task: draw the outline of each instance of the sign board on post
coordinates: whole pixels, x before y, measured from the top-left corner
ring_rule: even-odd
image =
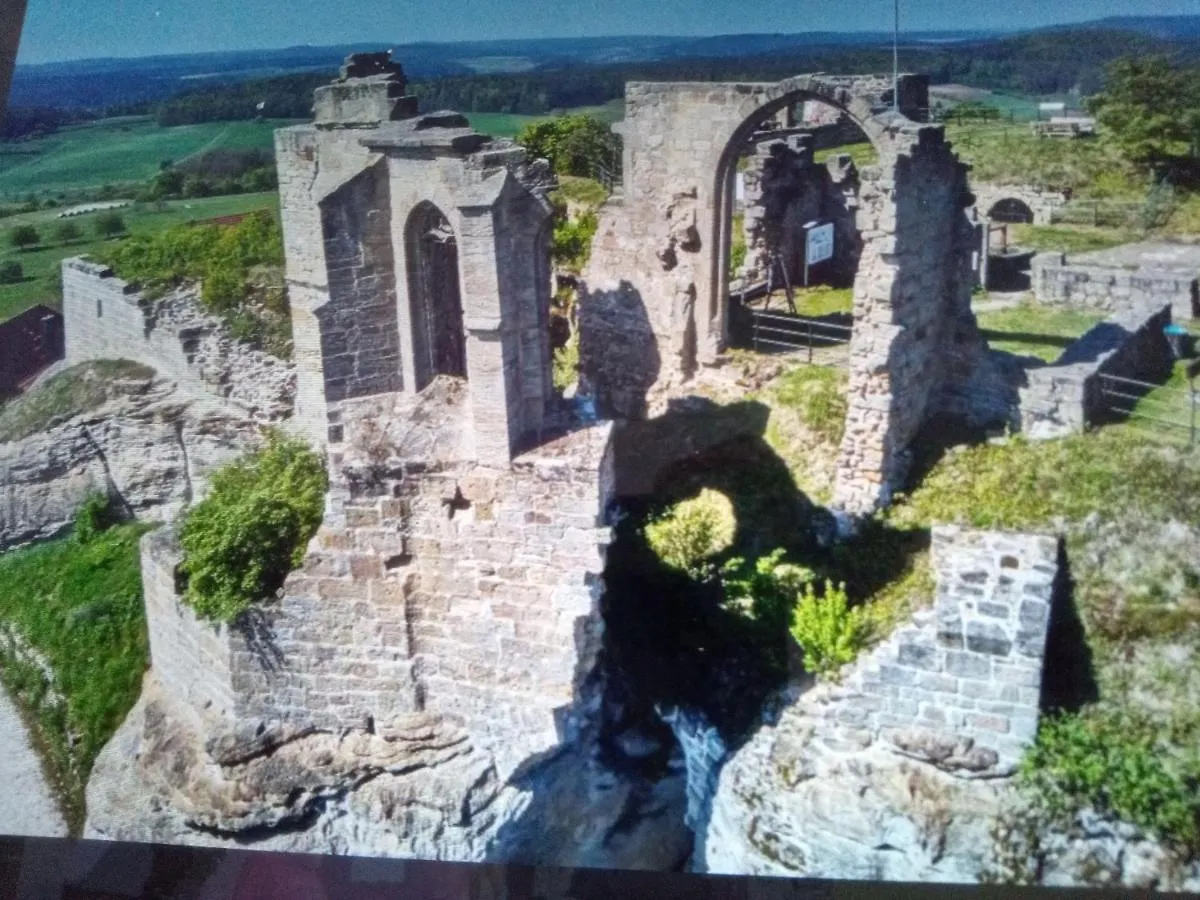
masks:
[[[832,223],[819,223],[815,220],[804,225],[806,236],[804,280],[805,287],[809,282],[809,267],[833,257],[834,227]]]

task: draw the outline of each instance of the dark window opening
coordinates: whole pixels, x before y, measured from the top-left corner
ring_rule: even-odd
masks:
[[[421,390],[439,374],[466,378],[465,337],[458,268],[456,237],[446,217],[432,204],[421,204],[410,217],[407,234],[414,365],[416,390]]]

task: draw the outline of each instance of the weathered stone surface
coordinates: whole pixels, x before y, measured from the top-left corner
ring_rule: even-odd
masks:
[[[933,534],[933,559],[939,589],[934,604],[845,671],[840,685],[795,685],[781,698],[782,712],[723,764],[706,827],[698,831],[698,855],[712,872],[917,881],[976,882],[990,846],[990,829],[1010,791],[1010,777],[1021,751],[1033,740],[1039,694],[1005,686],[992,671],[990,653],[945,649],[936,638],[947,621],[964,621],[966,635],[985,624],[1011,645],[1013,624],[978,618],[979,595],[997,592],[1002,576],[1022,585],[1053,583],[1058,543],[1052,538],[939,528]],[[1009,663],[1040,681],[1040,662],[1024,659],[1008,648]],[[978,697],[1009,697],[1008,714],[980,711]]]
[[[203,496],[211,472],[253,445],[259,438],[260,426],[240,409],[179,388],[174,382],[155,378],[133,382],[103,406],[19,441],[0,444],[0,549],[52,537],[68,528],[80,503],[92,491],[108,493],[121,507],[140,518],[170,521],[189,503]]]

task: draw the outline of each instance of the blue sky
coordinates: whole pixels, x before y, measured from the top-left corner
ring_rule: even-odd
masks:
[[[18,62],[28,63],[107,56],[123,56],[383,41],[392,43],[500,38],[593,36],[629,34],[703,35],[727,33],[877,30],[890,27],[893,0],[561,0],[264,0],[30,0]],[[1118,14],[1200,14],[1200,0],[901,0],[902,25],[918,29],[1017,28],[1098,18]]]

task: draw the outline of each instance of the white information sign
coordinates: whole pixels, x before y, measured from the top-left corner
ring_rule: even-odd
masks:
[[[814,224],[807,230],[806,259],[806,265],[812,265],[830,259],[833,255],[834,227],[831,222],[819,225]]]

